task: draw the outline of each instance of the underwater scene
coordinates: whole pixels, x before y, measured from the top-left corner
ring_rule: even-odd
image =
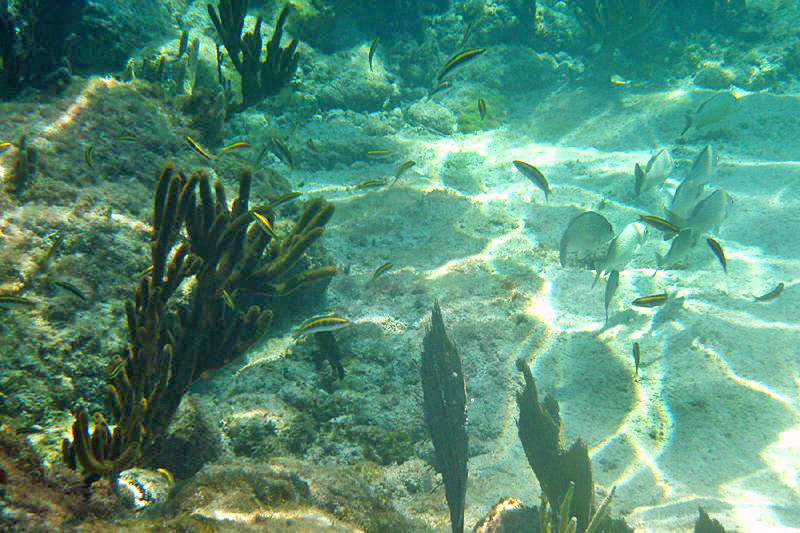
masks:
[[[800,3],[786,0],[0,0],[0,532],[272,532],[461,533],[800,532]]]

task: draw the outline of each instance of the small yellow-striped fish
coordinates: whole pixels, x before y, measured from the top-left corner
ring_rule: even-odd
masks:
[[[0,143],[0,153],[2,153],[10,149],[14,146],[13,143],[9,142],[2,142],[4,143]]]
[[[123,141],[135,141],[137,140],[135,136],[129,135],[120,135],[122,136],[118,136],[117,139]]]
[[[270,202],[269,206],[273,208],[297,198],[303,194],[302,192],[292,191],[282,196],[277,199]]]
[[[138,279],[143,277],[149,273],[154,269],[154,265],[151,265],[145,269],[137,274],[137,275],[134,277]]]
[[[670,222],[660,217],[649,215],[640,215],[639,221],[667,234],[677,235],[680,231],[679,228]]]
[[[93,152],[94,148],[92,144],[85,149],[84,154],[85,161],[87,165],[90,169],[93,169]]]
[[[638,375],[638,370],[640,363],[640,347],[639,342],[634,342],[633,347],[633,354],[635,365],[635,375]]]
[[[372,180],[364,182],[359,184],[354,187],[356,189],[361,189],[377,187],[385,186],[388,183],[384,180]]]
[[[186,136],[185,138],[190,147],[203,157],[208,160],[212,160],[213,156],[209,153],[195,141],[190,136]]]
[[[416,165],[416,162],[412,160],[408,160],[401,164],[396,173],[393,183],[397,181],[402,175],[404,173],[409,169]]]
[[[328,331],[335,331],[351,325],[350,321],[345,318],[334,316],[323,317],[313,318],[300,325],[294,334],[295,339],[305,335],[310,335],[316,333]]]
[[[273,136],[271,139],[277,149],[275,153],[285,163],[293,170],[296,168],[292,155],[287,146],[278,138]]]
[[[244,148],[248,148],[251,146],[249,143],[241,141],[242,142],[236,142],[221,149],[220,148],[220,153],[224,153],[232,150],[236,150]]]
[[[23,297],[11,295],[0,295],[0,307],[12,308],[19,306],[26,306],[30,307],[35,305],[34,301]]]
[[[156,471],[157,472],[163,476],[169,485],[174,485],[175,481],[173,476],[171,472],[164,468],[157,468]]]
[[[660,294],[652,295],[638,298],[633,301],[631,305],[639,307],[643,307],[648,308],[658,307],[662,305],[667,301],[668,297],[667,293],[662,293]]]
[[[372,41],[369,51],[368,55],[368,59],[370,70],[371,71],[373,71],[373,58],[377,47],[378,41],[380,39],[376,38]]]
[[[381,158],[390,156],[394,154],[394,150],[372,150],[367,152],[367,156],[373,158]]]
[[[231,296],[226,289],[222,289],[222,296],[225,303],[231,310],[235,311],[236,309],[234,302]]]
[[[457,67],[466,63],[477,57],[486,51],[486,48],[476,48],[461,52],[451,57],[442,67],[436,77],[437,81],[441,81],[443,77]]]
[[[269,220],[265,217],[259,213],[254,211],[250,213],[256,220],[260,227],[269,235],[274,238],[278,238]]]
[[[724,273],[727,274],[727,265],[725,256],[724,251],[721,245],[714,239],[708,237],[706,241],[712,251],[718,259],[720,263],[723,268]]]
[[[382,265],[376,269],[370,281],[373,282],[381,275],[390,269],[393,265],[393,263],[389,262],[387,262]]]
[[[431,88],[428,94],[428,98],[430,98],[439,92],[443,91],[453,86],[450,81],[444,81]]]
[[[779,296],[782,292],[785,286],[784,282],[780,282],[773,290],[763,295],[759,296],[755,296],[755,302],[767,302],[773,300]]]
[[[485,119],[487,115],[487,110],[486,101],[482,98],[481,97],[478,101],[478,108],[481,120]]]

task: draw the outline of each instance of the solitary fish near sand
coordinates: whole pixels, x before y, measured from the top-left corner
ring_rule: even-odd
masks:
[[[613,227],[603,215],[592,211],[588,211],[578,215],[571,220],[560,241],[559,256],[561,266],[565,266],[567,252],[572,251],[584,253],[594,250],[610,241],[613,237]]]
[[[686,126],[679,136],[683,136],[692,126],[696,130],[713,123],[721,120],[733,112],[735,108],[737,100],[736,96],[729,92],[723,92],[713,96],[701,104],[694,113],[686,114]]]
[[[526,162],[518,160],[514,160],[513,163],[519,172],[528,178],[544,192],[546,197],[546,201],[548,200],[550,191],[549,184],[544,175],[534,166]]]

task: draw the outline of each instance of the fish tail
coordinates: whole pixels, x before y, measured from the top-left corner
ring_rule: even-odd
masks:
[[[679,136],[683,136],[689,129],[692,125],[692,119],[691,115],[686,114],[688,115],[685,115],[686,124],[683,130]]]
[[[591,288],[593,289],[599,279],[601,275],[603,270],[599,268],[598,268],[594,281]]]
[[[664,259],[661,255],[656,252],[655,255],[656,263],[657,267],[651,277],[655,277],[658,271],[661,270],[664,263]]]
[[[646,176],[643,170],[637,162],[635,165],[635,192],[638,197],[641,192],[642,187],[645,180]]]

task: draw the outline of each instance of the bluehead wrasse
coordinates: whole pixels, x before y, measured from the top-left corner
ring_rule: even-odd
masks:
[[[452,87],[452,83],[448,81],[444,81],[434,86],[436,87],[431,88],[428,94],[428,98],[430,98],[437,93]]]
[[[782,292],[785,286],[784,282],[780,282],[773,290],[763,295],[754,297],[756,302],[767,302],[773,300],[779,296]]]
[[[373,158],[379,158],[386,157],[390,156],[394,154],[394,150],[372,150],[367,152],[367,156]]]
[[[680,233],[680,229],[669,221],[659,217],[648,215],[640,215],[639,221],[652,227],[660,231],[673,234],[672,236],[676,235]]]
[[[84,154],[84,158],[87,165],[90,169],[93,169],[93,150],[94,148],[92,144],[85,149]]]
[[[453,56],[446,62],[437,75],[436,80],[439,81],[447,74],[457,67],[466,63],[477,57],[486,51],[486,48],[476,48],[461,52]]]
[[[416,164],[416,162],[412,160],[408,160],[401,164],[396,173],[393,183],[397,181],[405,172]]]
[[[317,147],[311,138],[306,139],[306,144],[313,152],[318,153],[320,152],[319,148]]]
[[[136,273],[135,279],[139,279],[143,277],[149,273],[154,269],[154,265],[151,265],[145,269],[137,274]]]
[[[232,298],[226,289],[222,289],[222,296],[225,303],[231,310],[236,311],[236,308],[234,302]]]
[[[171,472],[164,468],[157,468],[156,471],[157,472],[163,476],[169,485],[174,485],[175,481],[173,476]]]
[[[53,284],[71,293],[79,298],[84,301],[88,300],[87,299],[83,292],[75,286],[69,283],[61,281],[54,281]]]
[[[260,164],[266,154],[269,150],[269,145],[267,144],[266,143],[254,161],[255,166],[256,165]]]
[[[293,191],[288,193],[269,203],[269,207],[273,208],[297,198],[302,196],[303,192]]]
[[[630,84],[631,84],[631,80],[628,80],[617,74],[615,74],[611,76],[609,81],[613,85],[626,86]]]
[[[639,342],[634,342],[633,347],[633,354],[635,365],[635,375],[639,376],[638,375],[638,370],[640,363],[640,346]]]
[[[394,264],[390,262],[387,262],[376,269],[370,281],[373,282],[381,275],[391,268]]]
[[[35,301],[23,297],[11,295],[0,295],[0,307],[5,307],[26,306],[30,307],[35,305]]]
[[[229,151],[234,150],[245,148],[249,148],[251,146],[249,143],[245,142],[241,141],[243,142],[236,142],[221,149],[220,148],[220,153],[224,153]]]
[[[255,211],[251,211],[251,215],[255,218],[260,227],[269,235],[274,238],[278,238],[270,222],[266,217]]]
[[[186,136],[185,138],[190,147],[203,157],[208,160],[212,160],[213,156],[210,154],[195,141],[189,136]]]
[[[544,175],[537,168],[530,164],[523,161],[515,160],[513,162],[518,171],[528,178],[544,192],[547,200],[550,192],[550,187]]]
[[[478,109],[480,116],[481,120],[484,120],[487,115],[487,109],[485,100],[481,97],[478,101]]]
[[[720,263],[723,268],[725,274],[727,274],[727,265],[725,256],[724,251],[722,247],[719,242],[712,238],[707,238],[706,241],[712,251],[718,259]]]
[[[371,180],[369,181],[363,182],[355,186],[354,185],[354,189],[361,189],[368,188],[385,186],[387,184],[387,180]]]
[[[373,59],[377,46],[379,38],[375,38],[371,43],[368,55],[368,59],[370,70],[371,71],[373,71]]]
[[[301,336],[326,331],[335,331],[346,327],[350,325],[350,321],[345,318],[334,316],[314,318],[307,321],[297,328],[294,334],[295,339]]]
[[[13,143],[9,142],[2,142],[4,143],[0,143],[0,153],[2,153],[8,150],[14,146]]]
[[[118,136],[117,139],[123,141],[135,141],[138,139],[134,136],[130,135],[120,135],[122,136]]]
[[[274,136],[270,138],[277,148],[276,153],[281,160],[289,166],[293,170],[296,168],[291,153],[286,145],[278,138]]]
[[[638,298],[633,301],[631,305],[638,307],[652,308],[661,306],[666,303],[668,297],[667,293],[662,293],[660,294],[652,295]]]

